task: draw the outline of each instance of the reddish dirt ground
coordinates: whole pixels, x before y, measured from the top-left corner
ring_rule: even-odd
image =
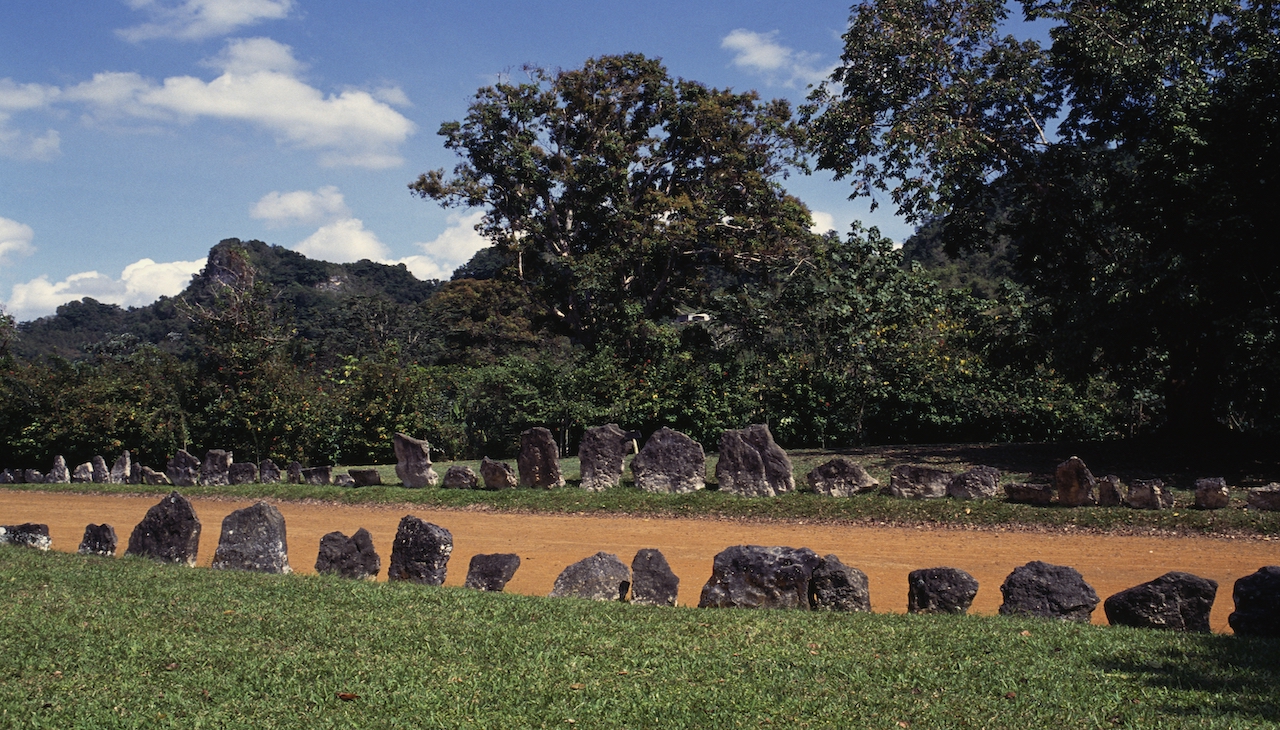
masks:
[[[680,579],[679,604],[696,605],[716,554],[729,545],[750,544],[809,547],[821,555],[835,553],[845,563],[865,571],[869,578],[874,612],[905,612],[908,572],[918,568],[952,566],[971,572],[981,585],[972,611],[994,615],[1001,601],[999,586],[1013,568],[1035,559],[1076,568],[1102,598],[1176,569],[1216,580],[1220,587],[1211,618],[1214,631],[1227,632],[1233,582],[1263,566],[1280,564],[1280,541],[1239,538],[1129,536],[874,527],[787,522],[768,524],[695,519],[534,515],[413,509],[405,505],[355,506],[275,502],[286,519],[291,565],[297,573],[312,573],[321,535],[338,530],[350,535],[362,526],[371,532],[385,569],[399,519],[409,513],[451,530],[455,543],[446,585],[462,585],[472,554],[506,552],[519,554],[523,563],[506,590],[527,595],[547,595],[560,571],[569,564],[598,551],[615,553],[627,564],[640,548],[660,548]],[[55,550],[75,552],[87,523],[105,523],[115,526],[122,555],[132,528],[159,498],[74,495],[0,491],[0,524],[48,523]],[[216,548],[223,517],[251,502],[195,499],[194,504],[202,525],[198,565],[209,566]],[[1101,604],[1093,616],[1094,623],[1106,623]]]

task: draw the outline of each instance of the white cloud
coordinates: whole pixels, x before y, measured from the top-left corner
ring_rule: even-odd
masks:
[[[284,19],[293,7],[293,0],[184,0],[180,2],[165,2],[161,0],[125,0],[130,8],[146,12],[151,18],[151,22],[116,31],[120,36],[132,42],[156,38],[175,38],[185,40],[199,40],[228,34],[240,28],[266,20]]]
[[[161,296],[174,296],[182,292],[190,282],[191,277],[205,267],[205,259],[159,263],[146,257],[125,267],[118,280],[93,270],[74,274],[58,282],[50,282],[46,274],[27,282],[16,284],[4,308],[17,319],[24,321],[55,313],[57,306],[89,296],[101,302],[125,306],[141,306],[151,303]]]
[[[304,65],[293,57],[292,48],[264,36],[244,39],[231,39],[219,55],[204,61],[203,65],[232,75],[248,75],[260,72],[273,72],[289,75],[295,75],[305,69]]]
[[[252,218],[266,220],[271,228],[292,225],[310,225],[350,217],[350,210],[346,205],[342,194],[336,186],[326,186],[314,191],[299,190],[284,193],[273,191],[263,196],[250,210]]]
[[[735,29],[722,39],[720,48],[736,52],[731,64],[764,77],[767,83],[788,86],[815,84],[827,78],[834,67],[820,68],[815,65],[820,57],[816,54],[799,52],[775,42],[778,32],[760,33],[744,29]]]
[[[8,265],[11,256],[26,256],[34,252],[35,248],[31,242],[34,237],[34,230],[29,226],[8,218],[0,217],[0,265]]]
[[[57,87],[34,84],[16,84],[9,78],[0,79],[0,156],[16,159],[49,160],[60,153],[60,134],[55,130],[49,129],[41,134],[14,129],[8,125],[12,113],[45,108],[58,98],[60,91]]]
[[[812,225],[810,231],[820,236],[836,229],[834,215],[816,210],[811,212]]]
[[[294,247],[294,250],[308,257],[338,263],[344,263],[367,259],[376,261],[384,259],[389,253],[387,248],[372,231],[365,230],[361,220],[354,218],[344,218],[321,228]]]
[[[490,241],[479,234],[475,229],[485,214],[483,209],[466,214],[454,212],[448,216],[449,226],[436,238],[429,242],[417,244],[425,253],[383,263],[393,264],[403,263],[415,277],[421,280],[438,279],[448,279],[456,268],[470,260],[478,251],[491,245]]]

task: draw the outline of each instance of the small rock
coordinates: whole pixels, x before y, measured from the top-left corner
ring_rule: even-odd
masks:
[[[630,570],[615,555],[603,552],[599,552],[565,568],[556,579],[549,597],[554,598],[572,597],[605,602],[614,601],[625,601],[631,584]]]
[[[354,478],[348,473],[340,473],[332,476],[332,484],[336,486],[351,487],[355,487],[356,485]]]
[[[94,468],[92,462],[86,462],[77,466],[72,473],[71,478],[71,483],[92,483],[94,480]]]
[[[611,424],[586,429],[579,445],[579,457],[582,488],[591,491],[601,491],[618,486],[622,477],[624,457],[635,437],[633,433],[624,432],[617,424]]]
[[[251,462],[233,462],[229,467],[227,476],[229,483],[237,485],[254,483],[258,481],[258,466]]]
[[[881,490],[882,494],[899,498],[914,499],[935,499],[945,497],[953,476],[951,472],[929,467],[910,465],[899,465],[892,470],[890,485]]]
[[[96,455],[91,459],[92,467],[92,481],[95,483],[110,483],[110,469],[102,456]]]
[[[1093,588],[1086,583],[1080,573],[1072,568],[1033,561],[1014,570],[1005,580],[1001,588],[1004,600],[998,611],[1003,615],[1028,615],[1087,623],[1099,600]]]
[[[1223,477],[1199,479],[1195,481],[1195,505],[1196,509],[1214,510],[1228,507],[1230,500],[1230,491]]]
[[[353,485],[357,487],[378,486],[382,484],[380,474],[378,470],[374,468],[366,468],[364,469],[349,469],[348,473],[353,481]]]
[[[22,523],[24,524],[0,526],[0,544],[9,544],[17,546],[33,548],[42,551],[48,551],[51,547],[51,541],[48,525],[33,523]]]
[[[24,472],[24,477],[25,483],[64,483],[55,481],[46,482],[44,474],[38,470],[32,469],[26,469]],[[70,483],[69,474],[67,480],[65,483]],[[65,464],[63,468],[65,472]]]
[[[298,484],[305,483],[302,475],[303,469],[301,463],[297,461],[293,461],[287,466],[286,471],[289,483]]]
[[[149,485],[171,485],[172,483],[167,474],[156,471],[144,465],[138,469],[143,483]]]
[[[310,485],[328,485],[333,483],[331,467],[325,466],[302,469],[300,473],[303,483]]]
[[[145,516],[134,528],[125,554],[192,566],[196,563],[201,525],[189,500],[178,492],[174,491],[148,510]]]
[[[699,608],[792,608],[809,609],[809,582],[821,559],[809,548],[771,547],[741,545],[731,547],[717,554],[713,562],[712,576],[702,589]]]
[[[134,471],[130,451],[124,450],[115,462],[110,471],[109,482],[115,484],[124,484],[135,483],[133,480]]]
[[[509,464],[484,457],[480,466],[481,475],[484,481],[484,488],[488,490],[497,490],[508,489],[517,487],[518,483],[515,472]]]
[[[200,484],[201,462],[188,452],[180,449],[169,461],[165,472],[171,483],[177,486],[196,486]]]
[[[998,495],[1000,488],[999,481],[1001,476],[999,470],[988,466],[977,466],[953,477],[948,484],[946,490],[947,497],[958,499],[977,499],[992,498]]]
[[[475,473],[468,466],[455,464],[447,470],[443,480],[442,487],[452,489],[475,489],[479,481]]]
[[[639,605],[662,606],[673,606],[677,605],[679,579],[673,572],[663,554],[658,549],[640,549],[634,557],[631,566],[631,603]]]
[[[1166,488],[1160,479],[1152,480],[1134,480],[1125,499],[1126,506],[1136,509],[1158,510],[1172,508],[1174,504],[1174,495]]]
[[[381,560],[375,549],[371,535],[366,529],[360,528],[353,536],[349,537],[337,531],[326,534],[321,538],[318,556],[315,565],[316,572],[322,574],[335,574],[345,578],[360,580],[375,580],[381,569]]]
[[[527,430],[521,434],[521,445],[517,460],[517,465],[521,487],[548,488],[563,487],[565,483],[560,469],[558,448],[549,430],[541,427],[535,427]]]
[[[81,542],[78,547],[78,553],[84,555],[96,555],[110,557],[115,555],[117,547],[117,536],[112,526],[108,524],[88,524],[86,528]]]
[[[0,484],[12,484],[18,482],[14,472],[7,468],[0,471]]]
[[[908,578],[909,589],[908,598],[908,612],[915,614],[966,614],[979,590],[979,583],[972,575],[960,569],[948,567],[939,567],[910,571]]]
[[[1074,456],[1058,466],[1055,472],[1054,483],[1057,490],[1059,503],[1065,506],[1075,507],[1092,505],[1095,503],[1094,490],[1096,486],[1096,480],[1083,461]]]
[[[1157,628],[1188,632],[1208,633],[1210,629],[1210,613],[1219,586],[1216,581],[1181,572],[1169,572],[1155,579],[1112,595],[1104,603],[1104,610],[1110,624],[1142,628]]]
[[[443,585],[447,572],[447,566],[453,547],[452,535],[449,530],[424,521],[412,515],[405,515],[400,522],[393,544],[388,573],[388,581],[406,581],[435,586]]]
[[[631,462],[631,469],[635,486],[646,492],[676,494],[693,492],[705,488],[706,461],[703,447],[688,436],[678,431],[663,427],[649,437],[644,446]]]
[[[259,463],[259,480],[264,484],[274,484],[281,482],[281,472],[278,466],[270,459],[265,459]]]
[[[812,609],[817,610],[848,612],[870,612],[871,607],[868,578],[863,571],[843,564],[836,555],[830,554],[821,559],[817,567],[813,570],[809,585],[809,598]]]
[[[287,554],[287,544],[285,520],[277,507],[260,501],[251,506],[231,512],[223,520],[220,538],[211,567],[215,569],[252,571],[276,574],[286,574],[291,572]]]
[[[821,495],[833,497],[847,497],[856,494],[874,491],[880,487],[879,481],[871,477],[861,465],[845,457],[835,457],[810,471],[806,476],[806,481],[814,492]]]
[[[1050,504],[1055,493],[1054,485],[1042,483],[1005,483],[1004,488],[1007,501],[1014,503],[1039,505],[1043,506]]]
[[[1248,490],[1247,502],[1250,507],[1264,511],[1280,511],[1280,483],[1273,482],[1264,487]]]
[[[1280,566],[1265,566],[1255,572],[1236,581],[1233,591],[1234,611],[1228,616],[1228,622],[1236,635],[1267,638],[1280,638]]]
[[[519,555],[508,553],[478,554],[471,558],[465,582],[465,587],[478,590],[492,592],[502,592],[506,584],[511,580],[521,563]]]
[[[1107,475],[1097,480],[1098,492],[1097,505],[1107,507],[1117,507],[1125,503],[1127,496],[1127,490],[1116,475]]]
[[[430,447],[427,441],[414,438],[402,433],[395,433],[393,444],[397,460],[396,471],[397,476],[405,487],[412,488],[434,487],[439,481],[440,477],[433,469],[429,453]]]
[[[206,453],[200,472],[200,484],[207,486],[225,485],[229,484],[229,471],[233,461],[233,456],[232,452],[219,449],[210,449]]]

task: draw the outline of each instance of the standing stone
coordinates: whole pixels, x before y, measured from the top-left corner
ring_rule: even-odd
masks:
[[[365,469],[349,469],[348,473],[353,481],[353,486],[359,487],[374,486],[381,485],[381,479],[380,474],[377,469],[371,468]]]
[[[517,457],[517,467],[521,486],[526,487],[547,488],[562,487],[565,483],[560,469],[558,448],[549,430],[542,427],[535,427],[524,431],[521,435],[520,451]]]
[[[388,581],[407,581],[435,586],[443,585],[446,577],[447,564],[453,548],[452,536],[449,530],[424,521],[412,515],[405,515],[400,522],[393,544],[388,573]]]
[[[424,440],[419,440],[402,433],[396,433],[393,442],[395,454],[397,459],[396,472],[397,476],[405,487],[412,488],[434,487],[439,481],[439,475],[432,468],[429,452],[429,443]]]
[[[288,483],[296,484],[300,484],[304,483],[302,472],[303,472],[303,468],[299,461],[291,461],[286,470],[288,477]]]
[[[125,554],[192,566],[196,563],[201,525],[189,500],[178,492],[174,491],[148,510],[145,516],[134,528]]]
[[[549,597],[554,598],[572,597],[605,602],[626,600],[631,583],[630,571],[615,555],[603,552],[599,552],[565,568],[556,579]]]
[[[281,472],[278,466],[270,459],[265,459],[258,465],[259,473],[259,480],[264,484],[274,484],[281,482]]]
[[[1187,632],[1210,633],[1209,617],[1218,587],[1218,582],[1182,572],[1169,572],[1153,580],[1114,594],[1104,601],[1104,611],[1110,624],[1142,628],[1156,628]]]
[[[935,499],[945,497],[953,476],[951,472],[935,468],[912,465],[899,465],[892,470],[890,485],[881,490],[882,494],[899,498],[914,499]]]
[[[478,479],[476,475],[468,466],[462,465],[453,465],[446,472],[442,485],[444,488],[457,489],[475,489],[478,483]]]
[[[510,465],[504,462],[495,461],[484,456],[480,467],[481,475],[484,481],[484,488],[488,490],[498,490],[514,488],[518,486],[516,474]]]
[[[1214,510],[1228,507],[1230,500],[1230,492],[1224,478],[1219,477],[1195,480],[1195,505],[1196,509]]]
[[[631,463],[631,469],[636,486],[646,492],[679,494],[697,491],[705,487],[706,460],[702,446],[687,435],[664,426],[651,436]]]
[[[871,606],[868,578],[863,571],[843,564],[835,554],[824,556],[813,571],[809,586],[809,594],[810,604],[813,610],[820,610],[846,612],[871,612]]]
[[[1075,507],[1093,505],[1095,501],[1094,492],[1096,480],[1083,461],[1074,456],[1057,466],[1055,473],[1054,483],[1058,493],[1059,503],[1064,506]]]
[[[42,472],[34,469],[26,469],[24,472],[24,478],[26,483],[46,483],[45,476]],[[64,483],[51,480],[49,483]],[[69,474],[68,476],[67,483],[69,483]],[[52,473],[50,476],[53,477]]]
[[[977,466],[965,472],[956,475],[950,480],[946,489],[946,496],[957,499],[983,499],[996,497],[1000,490],[1000,471],[990,466]]]
[[[1014,570],[1005,580],[1001,587],[1003,602],[998,611],[1003,615],[1028,615],[1087,623],[1099,600],[1093,588],[1086,583],[1080,573],[1071,567],[1054,565],[1038,561],[1033,561]]]
[[[185,450],[180,449],[167,463],[166,473],[170,481],[177,486],[196,486],[200,484],[200,476],[201,462]]]
[[[677,603],[679,579],[673,572],[663,554],[658,549],[640,549],[633,559],[631,566],[632,583],[631,590],[631,603],[640,605],[661,606],[675,606]]]
[[[1228,622],[1236,635],[1267,638],[1280,638],[1280,566],[1264,566],[1254,573],[1236,580],[1233,591],[1234,611],[1228,616]]]
[[[835,457],[810,471],[806,476],[806,480],[811,490],[818,494],[833,497],[846,497],[865,492],[875,491],[880,485],[878,481],[870,476],[861,465],[845,457]]]
[[[91,459],[92,467],[92,481],[95,483],[110,483],[111,479],[110,470],[105,461],[104,456],[96,455]]]
[[[285,520],[277,507],[260,501],[251,506],[231,512],[223,520],[220,538],[211,567],[215,569],[252,571],[276,574],[286,574],[291,572],[288,558]]]
[[[54,457],[52,468],[48,474],[41,477],[39,472],[32,470],[27,471],[28,476],[27,481],[30,483],[42,482],[49,483],[70,483],[70,475],[64,456],[58,455]],[[33,474],[38,477],[34,480],[29,477]]]
[[[12,484],[16,482],[14,472],[7,468],[0,472],[0,484]]]
[[[719,445],[719,456],[716,468],[716,477],[720,491],[743,496],[773,496],[794,491],[795,487],[792,463],[784,450],[775,443],[767,424],[755,424],[739,430],[727,430],[722,434]]]
[[[1107,475],[1097,480],[1098,490],[1097,505],[1107,507],[1113,507],[1120,506],[1125,503],[1128,494],[1126,489],[1117,476],[1113,475]]]
[[[169,478],[165,473],[157,472],[146,466],[142,466],[137,470],[141,479],[141,483],[149,485],[171,485],[172,483]]]
[[[579,456],[582,488],[591,491],[601,491],[618,486],[621,480],[624,457],[632,442],[633,435],[624,431],[617,425],[613,423],[587,429],[584,433],[579,446]]]
[[[108,524],[90,524],[86,526],[82,540],[78,547],[78,553],[84,555],[96,555],[110,557],[115,555],[117,547],[117,536],[112,526]]]
[[[258,469],[257,465],[251,462],[233,462],[230,466],[228,472],[228,480],[230,484],[248,484],[258,482]]]
[[[507,584],[512,578],[522,562],[517,554],[499,553],[497,554],[477,554],[471,558],[465,582],[465,587],[477,590],[492,592],[502,592]]]
[[[1280,511],[1280,483],[1273,482],[1264,487],[1248,490],[1247,505],[1255,509],[1265,511]]]
[[[979,583],[971,574],[959,569],[948,567],[931,568],[915,570],[909,573],[908,612],[915,614],[966,614],[979,590]]]
[[[300,475],[303,483],[310,485],[329,485],[333,483],[331,467],[325,466],[301,469]]]
[[[1162,481],[1158,479],[1152,480],[1134,480],[1125,499],[1125,504],[1129,507],[1136,509],[1158,510],[1172,508],[1174,504],[1174,496],[1170,490],[1166,489]]]
[[[1045,483],[1005,483],[1004,488],[1007,501],[1021,504],[1046,505],[1050,504],[1055,493],[1053,485]]]
[[[0,526],[0,544],[9,544],[17,546],[33,548],[42,551],[48,551],[51,547],[51,540],[48,525],[33,523],[22,523],[24,524]]]
[[[124,484],[133,483],[133,467],[130,452],[126,450],[121,453],[110,470],[109,482],[115,484]]]
[[[219,449],[210,449],[206,453],[201,469],[200,476],[201,484],[208,486],[229,485],[229,471],[233,461],[233,456],[232,452]]]
[[[822,560],[809,548],[771,547],[740,545],[725,549],[714,557],[712,575],[701,591],[699,608],[810,608],[809,584],[814,570]]]
[[[381,569],[381,560],[375,549],[371,535],[366,529],[360,528],[351,538],[338,531],[328,533],[321,538],[318,556],[315,565],[316,572],[322,574],[334,574],[346,578],[358,580],[375,580]]]
[[[94,468],[92,462],[86,462],[77,466],[72,473],[71,479],[71,483],[92,483],[94,480]]]

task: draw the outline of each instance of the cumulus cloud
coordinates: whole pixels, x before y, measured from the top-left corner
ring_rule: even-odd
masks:
[[[793,86],[815,84],[825,79],[835,66],[821,68],[816,65],[820,58],[817,54],[800,52],[779,44],[774,40],[779,32],[759,33],[745,29],[735,29],[722,39],[720,48],[735,52],[732,64],[762,77],[771,85]]]
[[[286,18],[293,6],[293,0],[184,0],[180,2],[157,0],[125,0],[129,7],[146,13],[151,18],[150,22],[117,31],[120,36],[129,41],[134,42],[156,38],[173,38],[185,40],[199,40],[228,34],[238,29],[267,20],[274,20]]]
[[[417,244],[425,253],[383,263],[394,264],[403,263],[415,277],[421,280],[438,279],[448,279],[454,270],[471,259],[475,253],[492,244],[474,229],[483,219],[484,210],[464,214],[456,212],[449,215],[447,229],[430,242]]]
[[[269,227],[278,227],[290,225],[311,225],[342,218],[350,218],[350,211],[344,201],[344,196],[336,186],[326,186],[314,191],[305,190],[286,192],[273,191],[263,196],[250,210],[251,217],[267,221]]]
[[[124,306],[141,306],[151,303],[161,296],[174,296],[184,291],[192,276],[204,268],[205,259],[159,263],[149,258],[144,258],[125,267],[118,279],[95,271],[79,272],[57,282],[51,282],[46,274],[27,282],[15,284],[5,309],[19,320],[25,321],[54,313],[59,305],[86,297],[90,297],[102,302]]]
[[[294,250],[308,257],[338,263],[346,263],[367,259],[378,261],[386,258],[389,252],[387,248],[374,233],[365,229],[361,220],[354,218],[345,218],[324,226],[296,246]]]
[[[0,265],[6,265],[11,263],[11,257],[29,255],[35,251],[32,241],[34,237],[34,230],[29,226],[8,218],[0,217]]]
[[[17,84],[9,78],[0,79],[0,156],[17,159],[49,160],[60,153],[60,135],[56,130],[48,129],[43,134],[15,129],[9,123],[13,113],[46,108],[58,98],[60,91],[57,87],[35,84]]]
[[[810,231],[820,236],[836,229],[834,217],[831,214],[815,210],[811,212],[812,225]]]

